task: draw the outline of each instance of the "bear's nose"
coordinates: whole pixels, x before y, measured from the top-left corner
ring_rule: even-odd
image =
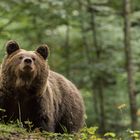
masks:
[[[30,58],[25,58],[24,61],[25,63],[30,64],[32,63],[32,59]]]

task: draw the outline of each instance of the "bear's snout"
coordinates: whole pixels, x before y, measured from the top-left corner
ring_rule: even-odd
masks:
[[[27,72],[31,72],[35,69],[32,68],[34,68],[34,64],[32,58],[30,57],[26,57],[24,58],[23,59],[21,65],[21,67],[22,71]]]
[[[25,60],[23,60],[25,64],[32,64],[32,59],[29,57],[25,58],[23,59]]]

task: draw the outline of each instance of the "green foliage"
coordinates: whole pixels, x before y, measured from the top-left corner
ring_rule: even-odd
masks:
[[[111,132],[108,132],[104,134],[105,137],[109,137],[113,138],[116,137],[116,134]]]
[[[20,127],[18,124],[13,124],[14,123],[10,124],[6,124],[8,125],[2,124],[0,124],[0,139],[4,140],[5,139],[16,139],[14,140],[23,139],[29,139],[52,140],[105,140],[103,139],[110,140],[128,140],[132,138],[134,138],[134,140],[139,140],[140,138],[140,131],[133,131],[129,130],[125,131],[122,132],[123,135],[120,136],[113,132],[107,132],[103,135],[102,136],[97,133],[98,129],[97,127],[84,128],[80,130],[80,132],[72,134],[68,134],[66,133],[62,134],[58,133],[53,133],[47,132],[45,131],[41,132],[38,130],[33,131],[29,132],[25,130],[26,129]]]
[[[25,124],[29,132],[31,132],[31,131],[33,127],[33,123],[29,121],[24,121]]]

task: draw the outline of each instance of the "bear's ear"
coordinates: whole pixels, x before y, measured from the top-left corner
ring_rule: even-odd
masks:
[[[20,48],[17,42],[13,40],[11,40],[7,42],[6,45],[6,50],[8,55],[9,55],[16,51],[20,49]]]
[[[47,58],[49,54],[49,49],[47,45],[45,44],[44,44],[40,46],[36,49],[36,52],[40,54],[44,59],[48,59]]]

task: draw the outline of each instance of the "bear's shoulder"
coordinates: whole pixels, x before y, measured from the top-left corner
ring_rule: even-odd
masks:
[[[51,70],[49,70],[48,82],[51,87],[51,89],[58,90],[62,91],[61,92],[61,94],[63,90],[63,94],[67,94],[72,93],[78,94],[79,92],[79,91],[75,85],[69,80],[64,76],[63,75],[58,73]]]

